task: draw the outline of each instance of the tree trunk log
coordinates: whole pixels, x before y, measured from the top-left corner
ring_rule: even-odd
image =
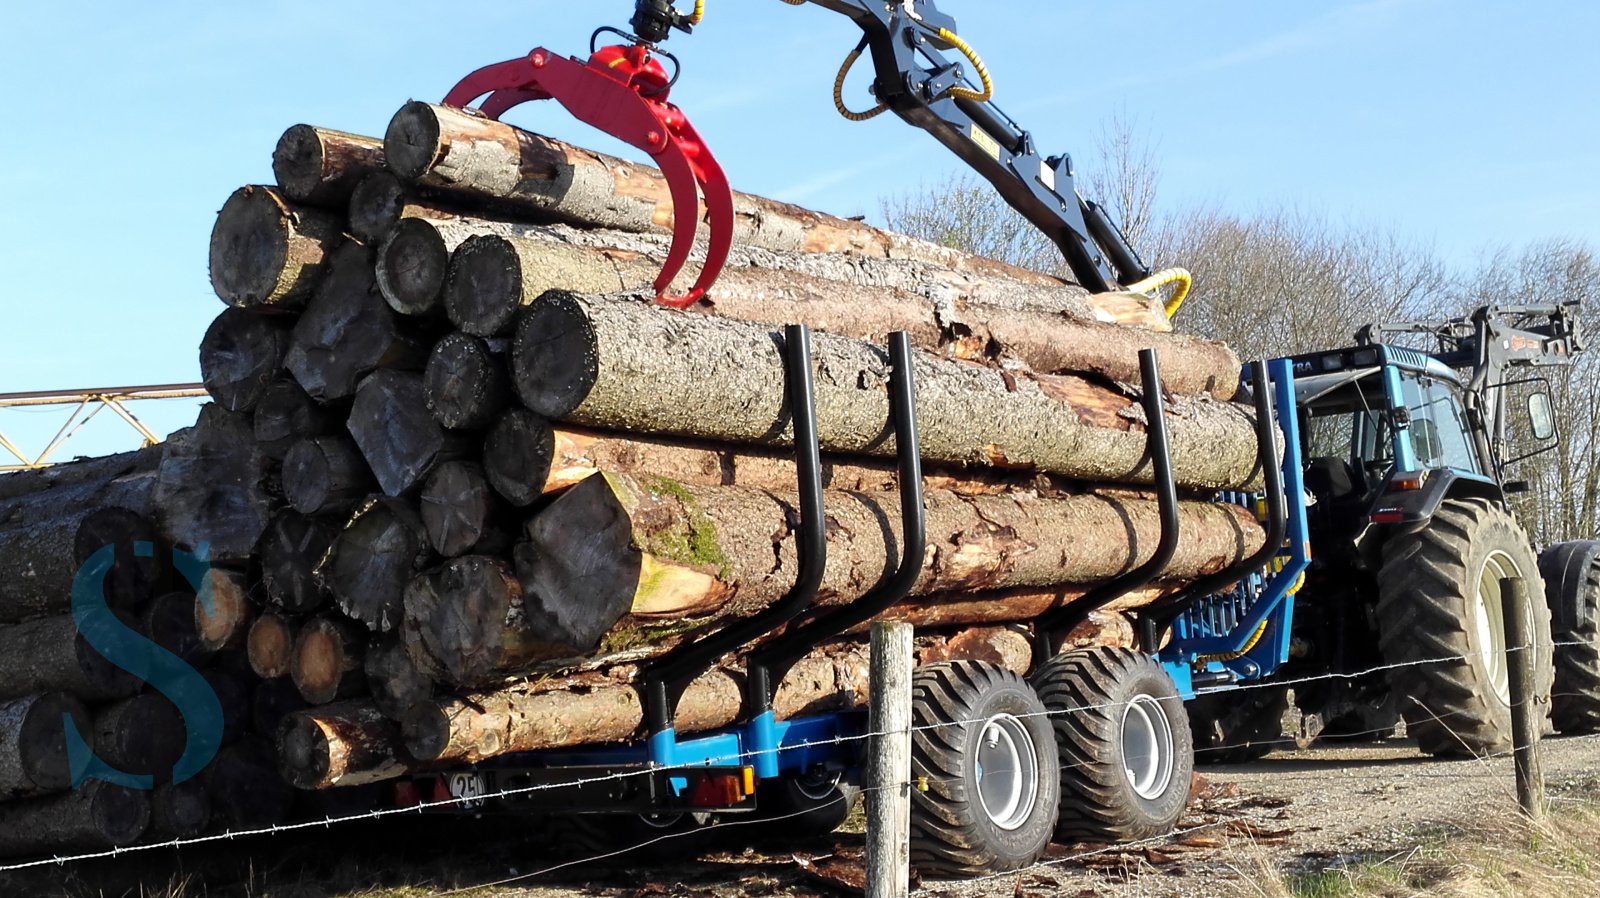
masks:
[[[268,612],[261,615],[250,625],[247,641],[247,655],[251,670],[262,679],[273,679],[289,675],[294,650],[296,633],[294,623],[283,615]]]
[[[192,550],[205,543],[211,562],[246,561],[269,520],[273,503],[263,486],[271,462],[255,443],[251,417],[210,404],[202,408],[196,425],[169,436],[154,492],[159,526],[181,547]]]
[[[414,488],[440,463],[468,454],[471,446],[464,436],[446,431],[427,410],[422,375],[386,369],[373,374],[363,382],[357,394],[348,423],[349,431],[365,457],[383,491],[390,496],[397,496]]]
[[[424,373],[424,392],[428,408],[441,425],[451,429],[476,430],[488,427],[513,398],[504,353],[505,343],[499,340],[494,348],[485,340],[458,331],[441,339],[434,347]]]
[[[332,428],[338,419],[331,411],[319,405],[291,377],[280,377],[267,387],[255,406],[253,420],[255,440],[269,459],[281,461],[290,449],[302,440],[322,435]]]
[[[81,517],[75,534],[73,556],[78,571],[90,576],[107,564],[99,584],[101,593],[111,607],[135,609],[168,588],[171,581],[171,570],[162,536],[154,524],[142,512],[120,506],[104,506]],[[91,563],[98,553],[109,546],[112,552],[108,559]],[[153,488],[153,479],[145,478],[145,482]]]
[[[75,459],[46,467],[0,474],[0,527],[14,526],[10,511],[18,504],[29,504],[48,491],[65,490],[70,487],[94,483],[101,483],[141,472],[153,472],[159,463],[162,447],[158,444],[137,450],[99,457]]]
[[[384,167],[383,143],[380,139],[302,124],[288,129],[281,137],[273,155],[273,171],[278,186],[287,197],[298,202],[319,206],[337,206],[347,203],[359,181],[367,175]]]
[[[285,497],[292,508],[303,515],[313,515],[345,512],[355,503],[371,493],[378,482],[355,440],[341,434],[308,438],[290,449],[284,458],[282,476]]]
[[[182,756],[185,746],[185,729],[182,715],[168,699],[158,693],[146,692],[98,709],[94,717],[95,734],[94,747],[96,755],[111,767],[135,775],[155,776],[159,782],[170,778],[174,764]]]
[[[380,632],[391,631],[399,623],[405,589],[414,574],[429,565],[430,557],[425,530],[416,511],[406,501],[374,496],[356,510],[350,522],[340,534],[318,571],[318,576],[347,615]]]
[[[368,701],[352,701],[297,712],[285,719],[278,733],[279,770],[284,779],[300,789],[319,789],[340,786],[355,786],[394,778],[406,773],[414,766],[403,753],[399,724],[386,717]]]
[[[406,627],[415,627],[428,657],[419,662],[440,672],[444,681],[453,685],[470,685],[483,682],[497,672],[516,670],[526,662],[541,659],[560,649],[544,645],[540,634],[524,617],[522,587],[507,563],[487,556],[467,556],[450,560],[437,569],[415,576],[405,592]]]
[[[431,698],[434,693],[434,681],[414,663],[406,646],[399,639],[391,638],[382,640],[369,645],[366,655],[365,668],[373,703],[385,715],[397,720],[402,718],[412,707]]]
[[[68,789],[73,784],[66,747],[65,720],[71,719],[84,739],[90,738],[91,719],[79,700],[63,693],[49,692],[0,701],[0,802]]]
[[[665,480],[601,474],[559,496],[527,524],[527,551],[517,554],[528,626],[557,658],[587,655],[599,647],[637,642],[639,628],[671,621],[716,625],[757,612],[790,589],[796,568],[793,495],[728,487],[697,487]],[[1152,499],[1094,495],[1046,498],[1023,494],[960,496],[942,491],[926,494],[928,553],[912,595],[1099,583],[1150,558],[1159,539],[1159,510]],[[829,491],[824,499],[830,523],[827,567],[816,601],[821,606],[848,603],[868,591],[882,577],[886,560],[900,556],[899,511],[896,500]],[[1263,537],[1259,524],[1243,508],[1210,502],[1184,502],[1180,509],[1180,543],[1163,576],[1169,580],[1190,580],[1222,568],[1256,550]]]
[[[226,827],[236,830],[270,826],[284,821],[291,812],[295,792],[278,774],[271,735],[245,739],[221,751],[206,773],[206,786],[212,801],[213,817]]]
[[[188,838],[200,835],[207,829],[211,820],[211,799],[201,778],[193,778],[179,784],[168,783],[157,786],[151,794],[152,815],[151,828],[154,833],[169,838]]]
[[[452,253],[470,239],[482,235],[522,236],[539,227],[475,218],[439,218],[407,217],[395,222],[383,239],[377,260],[377,278],[382,293],[396,311],[409,316],[443,317],[446,311],[446,285]]]
[[[1221,400],[1233,397],[1239,377],[1240,360],[1225,344],[1186,335],[1158,333],[1099,320],[1099,311],[1075,296],[1065,304],[1051,292],[1039,303],[1028,287],[963,278],[907,262],[864,263],[854,258],[774,253],[738,247],[708,301],[695,309],[728,318],[776,326],[799,320],[832,334],[883,343],[892,331],[906,330],[917,347],[955,359],[989,361],[1014,358],[1038,373],[1084,373],[1131,384],[1139,382],[1138,353],[1143,348],[1157,348],[1167,389],[1175,394],[1208,391]],[[532,229],[526,237],[478,236],[464,243],[452,258],[446,302],[453,321],[466,332],[488,336],[507,331],[516,312],[553,288],[581,294],[637,293],[649,289],[667,253],[665,240],[606,231],[575,234],[562,228]]]
[[[242,573],[214,567],[209,569],[205,585],[197,595],[195,605],[196,632],[203,647],[215,653],[225,653],[245,647],[249,629],[256,616],[256,608],[249,598],[250,590],[248,580]]]
[[[361,695],[365,690],[364,659],[365,635],[358,626],[343,620],[327,617],[315,617],[306,622],[295,638],[288,673],[304,699],[312,705],[322,705],[340,699]]]
[[[65,614],[0,628],[0,698],[7,699],[48,692],[62,692],[90,702],[120,699],[136,692],[141,682],[136,675],[116,666],[95,651],[79,630],[72,614]]]
[[[161,542],[155,527],[134,509],[148,510],[157,479],[149,473],[137,473],[114,480],[73,486],[41,493],[39,502],[16,505],[12,529],[0,530],[0,625],[66,612],[71,609],[73,584],[83,562],[106,544],[116,547],[99,585],[109,606],[128,609],[144,603],[164,579],[159,552],[146,557],[135,554],[137,541]]]
[[[267,601],[289,613],[300,614],[317,610],[327,603],[327,593],[314,574],[329,552],[338,533],[338,528],[323,520],[287,511],[274,517],[259,545],[260,582]]]
[[[652,307],[644,303],[552,292],[536,303],[520,323],[513,351],[513,380],[522,402],[539,414],[580,424],[761,444],[781,443],[789,424],[779,337],[765,327]],[[1153,476],[1138,401],[1076,377],[1017,374],[916,353],[921,454],[933,461],[1051,472],[1082,480],[1148,483]],[[813,336],[819,438],[827,451],[891,454],[884,351],[859,341],[818,333]],[[1199,489],[1249,488],[1260,475],[1250,411],[1238,405],[1176,396],[1167,402],[1175,477],[1181,485]]]
[[[233,193],[220,211],[210,239],[210,277],[214,290],[222,300],[233,307],[274,311],[294,311],[308,300],[342,231],[338,216],[292,203],[270,188],[249,185]]]
[[[145,834],[150,822],[149,794],[95,780],[86,783],[80,788],[57,795],[0,804],[0,856],[11,857],[81,851],[92,851],[131,844]]]
[[[206,664],[213,654],[201,641],[197,628],[195,594],[187,591],[167,592],[152,601],[143,614],[143,630],[157,646],[171,653],[191,667],[198,668]]]
[[[230,307],[219,315],[205,333],[200,346],[200,365],[203,382],[212,399],[230,411],[247,411],[254,407],[278,373],[289,345],[291,329],[287,321]]]
[[[376,285],[374,251],[354,242],[343,245],[329,263],[329,271],[295,325],[285,364],[308,394],[321,403],[352,396],[363,378],[380,367],[420,370],[426,361],[429,346],[405,330],[398,316],[386,303]]]
[[[580,225],[638,232],[671,233],[675,213],[666,181],[658,170],[579,148],[450,108],[411,102],[394,116],[384,136],[389,169],[424,188],[442,188],[493,199],[499,207],[564,220]],[[1081,301],[1086,292],[1057,278],[875,228],[858,221],[844,220],[749,194],[736,194],[735,242],[765,250],[818,253],[848,253],[862,258],[911,260],[982,278],[1003,278],[1021,285],[1046,288]],[[1159,303],[1128,300],[1112,294],[1107,304],[1130,322],[1156,329],[1171,329]],[[389,208],[404,207],[404,200],[396,200]]]
[[[419,497],[421,519],[434,552],[446,557],[460,556],[476,550],[480,554],[496,554],[510,547],[509,531],[498,522],[499,501],[489,485],[481,466],[471,462],[449,461],[438,467],[426,481]]]

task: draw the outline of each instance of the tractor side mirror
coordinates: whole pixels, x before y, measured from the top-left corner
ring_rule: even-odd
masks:
[[[1527,398],[1527,410],[1531,433],[1534,439],[1542,442],[1553,438],[1556,432],[1554,414],[1549,395],[1542,391],[1529,394]]]

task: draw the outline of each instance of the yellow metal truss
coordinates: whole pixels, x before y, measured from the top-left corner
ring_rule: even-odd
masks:
[[[51,457],[102,410],[109,409],[140,434],[145,447],[161,440],[127,408],[126,404],[134,401],[195,398],[207,395],[202,383],[99,388],[83,390],[60,390],[8,393],[0,393],[0,409],[24,407],[68,406],[72,408],[68,418],[43,450],[31,456],[23,451],[4,432],[0,430],[0,447],[16,459],[17,463],[0,464],[0,473],[46,467],[52,464]]]

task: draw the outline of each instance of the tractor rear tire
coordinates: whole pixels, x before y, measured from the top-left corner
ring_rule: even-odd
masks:
[[[962,661],[926,665],[913,676],[912,773],[918,788],[912,791],[910,854],[912,864],[924,873],[977,875],[1014,870],[1031,865],[1041,857],[1051,841],[1060,799],[1054,739],[1043,703],[1025,681],[1010,671],[982,662]]]
[[[1393,536],[1384,547],[1378,582],[1377,621],[1381,656],[1393,666],[1386,674],[1410,733],[1424,752],[1444,756],[1480,756],[1509,750],[1512,744],[1506,632],[1499,579],[1516,576],[1524,577],[1529,597],[1545,594],[1536,559],[1526,534],[1506,509],[1482,499],[1445,500],[1423,529]],[[1531,601],[1536,695],[1549,695],[1554,675],[1550,647],[1550,613],[1545,601]]]
[[[1555,677],[1551,703],[1554,726],[1562,734],[1573,735],[1600,732],[1600,557],[1596,557],[1594,543],[1553,545],[1540,555],[1540,567],[1546,583],[1548,603],[1552,612],[1552,634],[1554,641]]]
[[[1295,747],[1295,740],[1285,735],[1283,719],[1289,708],[1289,694],[1286,686],[1251,686],[1199,696],[1188,702],[1185,709],[1190,721],[1196,761],[1199,765],[1247,763],[1258,760],[1274,750]]]
[[[1029,678],[1051,715],[1061,765],[1062,803],[1056,834],[1058,841],[1132,841],[1164,835],[1172,830],[1186,808],[1194,766],[1194,752],[1187,713],[1171,679],[1154,659],[1129,649],[1098,647],[1065,652],[1050,660]]]

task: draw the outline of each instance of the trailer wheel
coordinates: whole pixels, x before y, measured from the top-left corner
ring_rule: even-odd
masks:
[[[913,681],[912,773],[918,788],[912,792],[911,860],[921,871],[971,875],[1007,871],[1030,865],[1041,857],[1050,842],[1059,803],[1059,774],[1053,750],[1053,739],[1042,702],[1022,678],[999,667],[978,662],[960,661],[928,665],[915,673]]]
[[[1525,577],[1530,597],[1543,595],[1543,584],[1528,537],[1507,510],[1482,499],[1445,500],[1425,527],[1415,532],[1395,535],[1384,545],[1376,610],[1381,656],[1393,666],[1387,676],[1410,733],[1423,751],[1437,755],[1485,755],[1511,748],[1511,721],[1506,632],[1499,579],[1506,577]],[[1550,614],[1546,602],[1532,602],[1536,693],[1549,696],[1554,674],[1550,648]]]
[[[1274,750],[1295,745],[1294,740],[1285,737],[1283,718],[1289,707],[1288,689],[1280,686],[1257,686],[1202,695],[1188,702],[1185,709],[1191,726],[1195,757],[1198,764],[1236,764],[1258,760]]]
[[[1551,545],[1539,556],[1540,569],[1546,583],[1548,604],[1551,609],[1555,675],[1551,706],[1555,728],[1564,734],[1574,735],[1600,732],[1600,544],[1586,541]]]
[[[827,835],[843,824],[860,800],[861,788],[847,781],[842,771],[819,769],[798,775],[763,781],[760,788],[761,814],[774,832],[801,838]]]
[[[1170,832],[1186,807],[1193,772],[1194,754],[1187,714],[1169,675],[1151,658],[1129,649],[1098,647],[1064,652],[1043,665],[1030,679],[1051,713],[1062,773],[1062,806],[1056,834],[1059,841],[1119,841],[1149,838]]]

